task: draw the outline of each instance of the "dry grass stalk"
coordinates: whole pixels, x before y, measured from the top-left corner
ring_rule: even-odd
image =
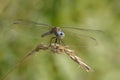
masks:
[[[23,63],[25,59],[26,59],[30,56],[35,54],[35,53],[40,51],[41,50],[49,50],[54,53],[61,54],[65,53],[73,60],[77,63],[88,72],[93,70],[86,64],[77,56],[75,55],[73,50],[69,49],[68,46],[63,46],[59,44],[52,43],[51,45],[40,44],[36,47],[30,52],[21,59],[11,70],[10,68],[10,72],[9,70],[6,75],[1,79],[0,80],[5,80],[10,73],[22,63]]]
[[[48,45],[40,44],[40,45],[36,47],[37,48],[32,51],[35,52],[33,51],[46,50],[50,50],[54,53],[62,54],[65,53],[73,60],[77,63],[88,72],[93,70],[90,68],[92,67],[90,67],[81,60],[81,58],[80,58],[73,53],[75,52],[67,47],[69,46],[63,46],[58,44],[54,44],[54,43],[50,45]]]

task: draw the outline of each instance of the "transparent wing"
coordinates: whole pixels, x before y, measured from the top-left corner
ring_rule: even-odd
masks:
[[[60,27],[64,30],[62,31],[65,31],[66,35],[65,39],[64,39],[66,44],[71,43],[72,45],[73,43],[78,45],[76,46],[84,47],[88,47],[89,42],[90,43],[92,43],[90,44],[95,46],[97,43],[96,37],[95,39],[94,36],[92,34],[100,33],[104,31],[100,30],[98,30],[88,29],[76,27]],[[43,32],[44,31],[40,29],[49,28],[54,27],[51,25],[46,24],[42,23],[39,23],[29,20],[18,19],[14,21],[14,24],[28,25],[29,27],[32,26],[31,28],[31,32],[33,32],[33,30],[37,28],[37,29],[34,34],[36,35],[40,32],[43,33],[47,31],[47,30]],[[34,26],[36,27],[33,27]]]
[[[81,47],[96,46],[98,42],[96,38],[96,35],[99,33],[104,32],[101,30],[97,30],[87,29],[76,27],[78,28],[74,27],[62,27],[65,31],[66,35],[65,39],[65,43],[70,44],[72,46],[73,43],[74,45],[73,46]]]
[[[34,25],[38,26],[49,27],[53,26],[52,25],[44,24],[45,23],[40,23],[29,20],[17,19],[16,21],[15,19],[13,24],[18,24],[29,25],[33,25],[36,26]]]
[[[32,39],[36,39],[40,38],[42,34],[48,32],[50,29],[51,31],[52,26],[47,24],[36,22],[29,20],[19,19],[17,19],[13,21],[14,26],[13,27],[14,30],[18,32],[16,33],[20,33],[20,35],[25,36],[23,39],[25,38],[29,38],[28,37]]]
[[[100,30],[88,29],[76,27],[62,27],[60,28],[65,28],[70,29],[82,31],[93,32],[102,32],[104,31]]]

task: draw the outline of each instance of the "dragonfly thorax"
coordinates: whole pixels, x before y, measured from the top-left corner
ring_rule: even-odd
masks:
[[[60,39],[64,39],[63,38],[65,35],[61,28],[59,27],[54,27],[53,29],[52,27],[51,33],[53,33],[56,37],[56,38]]]
[[[48,36],[46,35],[54,34],[57,39],[63,39],[65,35],[65,34],[61,29],[60,27],[55,27],[53,28],[49,31],[42,34],[41,37]]]

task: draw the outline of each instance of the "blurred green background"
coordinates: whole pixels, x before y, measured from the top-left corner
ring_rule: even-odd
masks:
[[[84,70],[80,68],[78,64],[71,60],[67,55],[63,54],[59,55],[60,54],[48,54],[52,52],[48,51],[40,51],[36,56],[32,56],[28,59],[11,73],[6,78],[5,80],[120,80],[120,34],[119,36],[120,28],[120,0],[0,0],[0,78],[2,78],[25,54],[31,51],[34,47],[40,43],[48,43],[51,36],[50,37],[42,38],[40,36],[42,33],[46,31],[46,28],[45,30],[33,25],[13,25],[14,20],[17,19],[24,19],[50,24],[57,26],[80,26],[84,28],[94,29],[98,29],[104,31],[104,33],[96,33],[98,32],[93,33],[93,38],[94,36],[98,43],[98,45],[92,46],[89,43],[88,47],[80,47],[78,44],[82,42],[75,34],[72,34],[73,31],[69,29],[68,31],[69,33],[66,32],[66,37],[67,37],[67,33],[70,37],[66,38],[66,42],[68,42],[71,49],[75,50],[76,54],[77,55],[83,59],[83,61],[90,65],[94,70],[94,71],[88,73]],[[91,33],[85,33],[85,35],[89,34]]]

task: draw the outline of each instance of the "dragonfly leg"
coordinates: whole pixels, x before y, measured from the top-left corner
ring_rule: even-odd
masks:
[[[57,44],[58,43],[58,39],[56,38],[55,40],[55,44]]]
[[[56,39],[55,43],[60,44],[62,43],[64,46],[64,42],[60,39],[56,38]]]
[[[57,37],[52,37],[50,40],[50,46],[51,44],[54,38],[55,40],[56,38]]]
[[[65,45],[62,39],[57,39],[56,37],[55,43],[56,45],[56,43],[59,44]]]

